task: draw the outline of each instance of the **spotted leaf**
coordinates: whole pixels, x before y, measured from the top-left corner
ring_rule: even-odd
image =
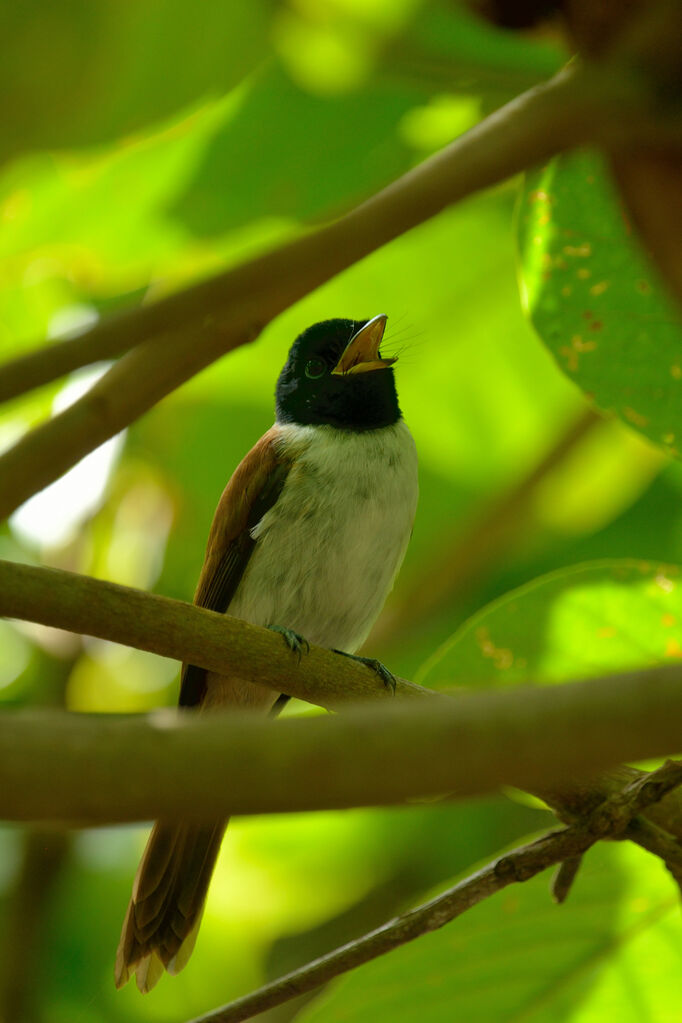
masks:
[[[506,594],[471,617],[424,665],[418,680],[428,686],[479,685],[493,686],[526,682],[550,683],[634,669],[682,658],[682,578],[679,567],[628,559],[596,561],[555,571]]]
[[[601,409],[614,413],[679,458],[682,451],[682,326],[657,274],[635,238],[601,159],[592,153],[580,152],[558,158],[527,176],[520,204],[518,222],[523,300],[531,321],[564,372],[574,380]]]

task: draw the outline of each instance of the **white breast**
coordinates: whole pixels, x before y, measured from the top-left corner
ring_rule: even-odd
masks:
[[[256,546],[227,613],[256,624],[286,626],[314,643],[353,652],[361,645],[379,613],[404,556],[414,520],[418,493],[416,448],[407,426],[401,421],[390,427],[358,434],[328,426],[304,427],[290,424],[282,427],[282,444],[297,457],[277,503],[253,530]]]

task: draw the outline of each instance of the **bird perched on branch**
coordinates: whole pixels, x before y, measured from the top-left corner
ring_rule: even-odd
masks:
[[[397,360],[379,354],[387,317],[382,314],[366,321],[335,319],[312,325],[294,341],[276,387],[276,422],[251,449],[231,477],[217,506],[194,603],[280,632],[293,651],[300,653],[309,641],[351,656],[360,647],[379,613],[404,556],[412,528],[418,495],[416,451],[412,437],[400,414],[392,365]],[[121,987],[134,972],[140,991],[150,991],[163,972],[177,973],[187,962],[195,941],[209,884],[227,820],[203,824],[162,821],[155,823],[137,872],[117,954],[115,977]],[[287,698],[269,689],[185,663],[181,677],[180,706],[205,709],[229,707],[277,712]],[[360,658],[390,683],[393,678],[379,662]]]

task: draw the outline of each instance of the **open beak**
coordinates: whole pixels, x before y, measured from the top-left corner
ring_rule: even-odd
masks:
[[[387,368],[398,360],[394,358],[380,358],[379,349],[384,333],[387,320],[387,314],[379,314],[367,322],[351,339],[332,373],[338,375],[343,375],[370,371]]]

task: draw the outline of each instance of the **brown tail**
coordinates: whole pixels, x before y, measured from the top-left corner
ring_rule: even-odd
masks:
[[[154,825],[135,879],[132,896],[124,922],[116,959],[115,974],[116,986],[121,987],[129,980],[131,973],[135,973],[138,987],[143,993],[152,989],[165,969],[174,975],[186,965],[194,946],[211,877],[227,822],[223,821],[213,825],[172,825],[158,822]]]

